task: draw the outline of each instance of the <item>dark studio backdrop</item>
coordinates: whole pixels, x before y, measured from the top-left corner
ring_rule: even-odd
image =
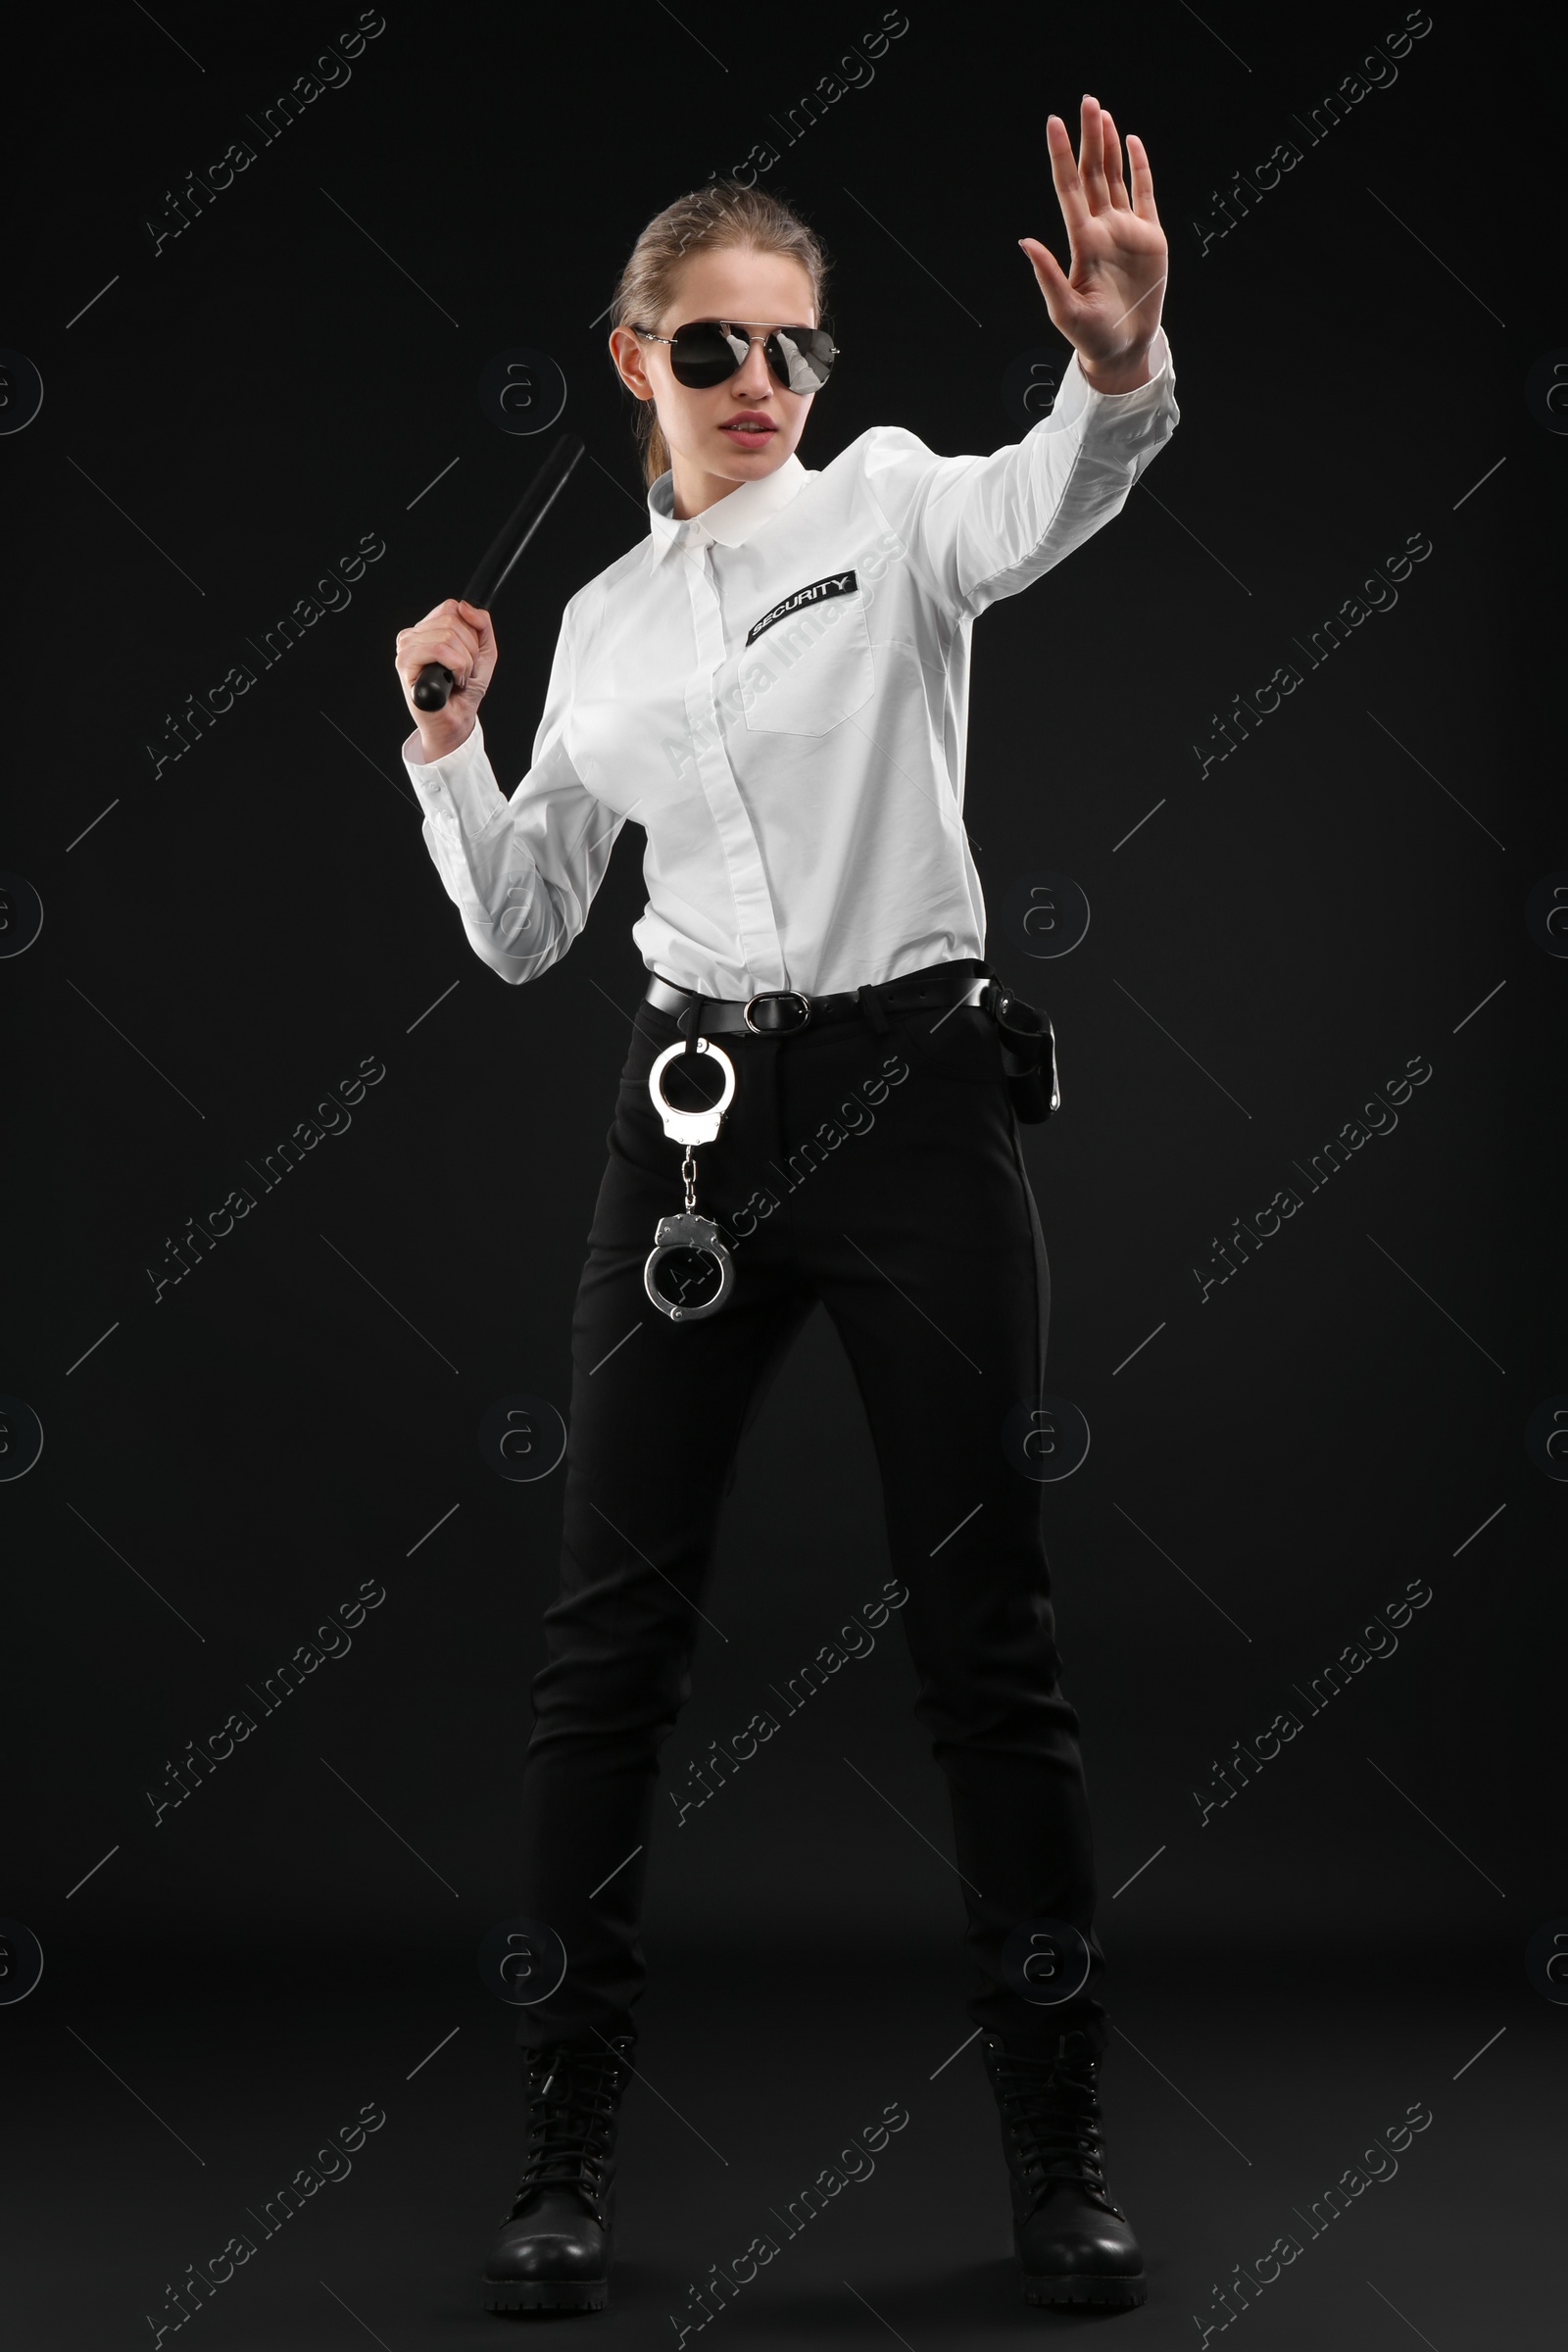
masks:
[[[4,1348],[8,1981],[43,1980],[0,2018],[39,2134],[66,2111],[161,2169],[164,2104],[125,2051],[156,2008],[163,2062],[196,2068],[215,2012],[237,2040],[291,2001],[324,2018],[321,2091],[278,2157],[373,2075],[408,2113],[441,2069],[402,2079],[453,2028],[482,2082],[503,2074],[514,2022],[478,1982],[479,1938],[517,1908],[512,1854],[541,1613],[556,1584],[570,1311],[633,1005],[642,832],[629,822],[585,931],[556,969],[514,991],[473,956],[425,851],[405,774],[392,637],[461,583],[550,442],[557,388],[588,454],[500,601],[486,736],[506,790],[525,770],[563,602],[641,534],[641,482],[600,315],[638,227],[680,190],[736,170],[798,202],[830,245],[841,366],[801,449],[818,466],[873,422],[904,423],[939,452],[990,451],[1041,414],[1067,362],[1015,238],[1065,245],[1043,131],[1089,88],[1149,144],[1172,266],[1165,306],[1182,423],[1116,521],[975,630],[966,808],[1002,975],[1054,1017],[1064,1108],[1023,1138],[1054,1274],[1047,1391],[1089,1452],[1043,1493],[1061,1637],[1094,1799],[1110,1975],[1179,2047],[1180,1984],[1255,1992],[1287,2044],[1304,1993],[1360,2017],[1446,2000],[1444,2031],[1397,2103],[1442,2081],[1452,2115],[1494,2067],[1518,2102],[1561,2093],[1561,2013],[1532,1938],[1562,1916],[1560,1311],[1563,795],[1548,687],[1560,627],[1541,575],[1560,530],[1568,333],[1553,305],[1536,67],[1494,12],[891,11],[372,13],[104,9],[29,30],[16,68],[6,375],[8,1229]],[[847,1628],[831,1683],[699,1811],[660,1816],[651,1867],[649,2016],[685,1982],[721,1987],[737,2036],[775,2031],[763,1968],[852,2039],[911,1970],[940,1984],[911,2082],[963,2037],[964,1965],[945,1790],[909,1713],[914,1685],[895,1615],[868,1645],[852,1628],[890,1576],[875,1460],[845,1357],[819,1313],[745,1444],[667,1788]],[[222,2227],[188,2165],[147,2243],[92,2287],[113,2341]],[[397,2064],[345,2063],[354,2006],[397,1987]],[[1181,2323],[1249,2243],[1220,2217],[1213,2248],[1169,2274]],[[1346,2088],[1320,2170],[1378,2109]],[[268,1678],[314,1643],[306,1684],[267,1711]],[[497,1449],[507,1412],[527,1414],[534,1453]]]

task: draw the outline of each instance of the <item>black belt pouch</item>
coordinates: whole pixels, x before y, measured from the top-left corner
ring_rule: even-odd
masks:
[[[1019,1123],[1043,1123],[1060,1104],[1054,1027],[1050,1017],[1021,999],[1010,994],[994,975],[983,1004],[997,1028],[1010,1103]]]

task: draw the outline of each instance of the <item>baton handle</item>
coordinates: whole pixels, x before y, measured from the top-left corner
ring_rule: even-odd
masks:
[[[580,436],[567,435],[554,445],[520,500],[471,576],[463,601],[486,611],[585,452]],[[442,663],[431,662],[422,665],[411,689],[416,707],[423,711],[444,709],[455,683],[454,674]]]

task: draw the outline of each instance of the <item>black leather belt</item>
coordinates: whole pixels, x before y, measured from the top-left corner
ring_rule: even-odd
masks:
[[[694,1025],[680,1021],[688,1035],[730,1033],[758,1035],[789,1034],[816,1023],[867,1012],[870,1006],[895,1015],[943,1006],[979,1003],[992,981],[976,958],[965,958],[851,991],[811,996],[800,991],[766,991],[746,999],[715,1000],[672,984],[652,973],[644,1001],[679,1017],[700,1006],[700,1020]]]

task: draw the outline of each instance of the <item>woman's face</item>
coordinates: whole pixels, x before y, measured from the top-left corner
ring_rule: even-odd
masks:
[[[771,473],[784,464],[799,443],[814,395],[795,394],[781,387],[768,368],[760,343],[754,342],[742,367],[723,383],[704,389],[690,389],[674,380],[667,344],[639,338],[628,327],[617,327],[611,335],[612,352],[622,379],[638,397],[655,401],[662,430],[673,456],[677,503],[710,502],[738,483]],[[788,257],[735,246],[696,252],[681,270],[675,291],[662,318],[640,321],[665,337],[684,322],[715,318],[752,324],[755,330],[773,325],[817,323],[810,279],[803,266]]]

